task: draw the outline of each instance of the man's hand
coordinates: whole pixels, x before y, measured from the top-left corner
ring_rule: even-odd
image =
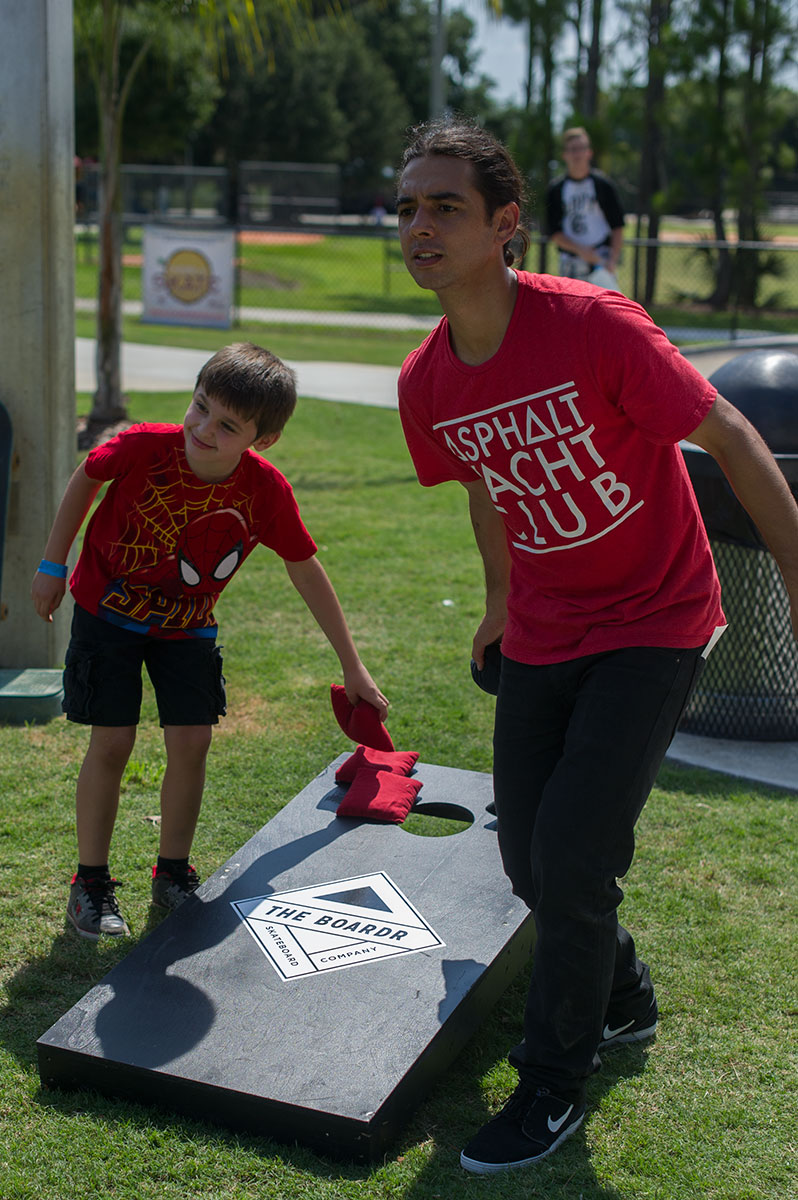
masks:
[[[506,616],[492,617],[486,614],[479,626],[473,639],[471,655],[480,670],[484,669],[484,653],[487,646],[500,641],[506,624]]]

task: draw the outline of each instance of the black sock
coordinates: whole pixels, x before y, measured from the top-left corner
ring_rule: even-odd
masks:
[[[108,863],[96,866],[90,866],[79,863],[76,874],[83,879],[110,879],[110,874]]]
[[[179,859],[166,858],[158,855],[156,870],[159,872],[164,871],[173,876],[185,875],[188,873],[189,861],[188,857]]]

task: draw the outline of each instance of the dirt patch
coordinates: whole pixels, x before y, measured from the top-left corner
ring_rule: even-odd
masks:
[[[88,451],[105,442],[117,434],[127,429],[134,423],[130,420],[125,419],[108,422],[96,421],[91,421],[87,415],[80,415],[77,419],[77,441],[78,449]]]
[[[325,235],[313,233],[273,232],[265,231],[247,230],[238,232],[238,241],[243,244],[264,245],[300,245],[315,244],[324,240]]]
[[[301,286],[299,281],[283,278],[268,272],[242,267],[239,275],[241,286],[245,287],[258,288],[280,291],[290,291],[295,290]]]
[[[661,234],[661,239],[665,242],[680,242],[700,245],[703,241],[714,240],[714,235],[709,229],[701,232],[689,231],[666,231]],[[798,245],[798,237],[786,235],[776,235],[768,239],[768,245]],[[738,240],[738,235],[734,232],[727,234],[727,241],[731,244],[735,244]]]
[[[261,245],[304,245],[317,244],[325,240],[325,235],[314,233],[272,232],[266,231],[244,230],[237,233],[237,240],[240,244]],[[143,267],[143,253],[127,253],[122,256],[122,262],[124,266],[135,267]],[[272,286],[288,286],[279,281]]]

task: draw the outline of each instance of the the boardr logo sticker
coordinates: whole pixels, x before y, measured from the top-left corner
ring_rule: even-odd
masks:
[[[441,940],[387,875],[381,872],[230,903],[284,980],[361,964],[370,961],[445,946]]]

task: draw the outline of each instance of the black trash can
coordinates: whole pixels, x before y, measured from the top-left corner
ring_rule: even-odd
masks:
[[[707,530],[723,592],[723,605],[729,627],[712,652],[679,728],[684,732],[739,740],[786,741],[798,739],[798,649],[792,632],[787,592],[778,568],[756,528],[734,494],[714,457],[686,442],[682,449]],[[720,394],[741,410],[764,437],[793,493],[798,499],[798,354],[776,349],[749,351],[728,361],[710,377]]]

